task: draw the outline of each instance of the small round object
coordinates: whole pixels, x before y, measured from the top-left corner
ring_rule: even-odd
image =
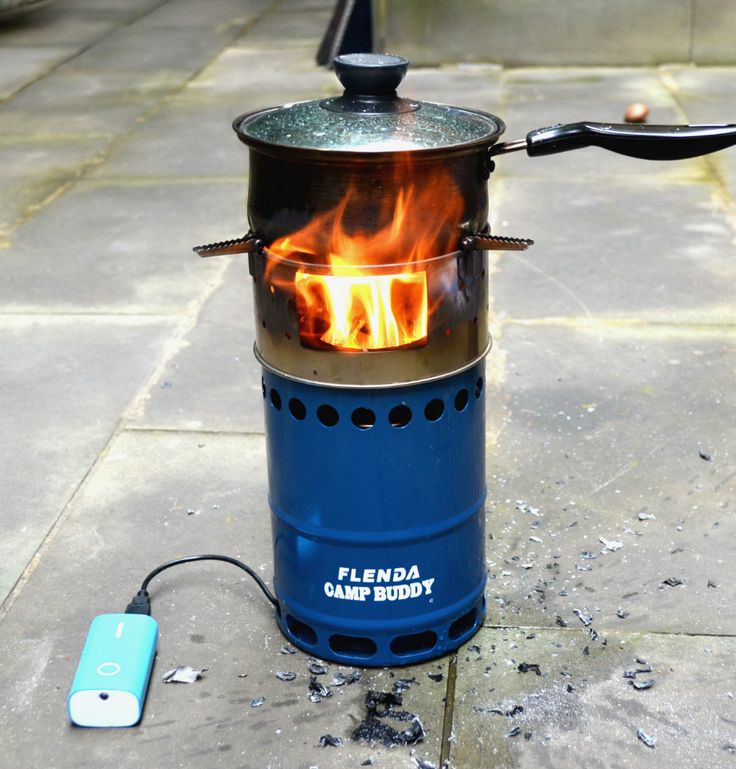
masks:
[[[636,102],[631,104],[626,108],[625,115],[625,121],[628,123],[645,123],[649,115],[649,108],[644,102]]]

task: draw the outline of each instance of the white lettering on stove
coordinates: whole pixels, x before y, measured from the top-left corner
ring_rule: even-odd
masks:
[[[334,584],[327,581],[324,586],[325,593],[328,597],[348,600],[361,601],[365,601],[372,590],[367,587],[363,586],[341,585],[340,583]]]
[[[352,567],[340,566],[337,570],[337,582],[324,582],[324,591],[327,597],[344,600],[365,601],[370,597],[376,602],[405,600],[431,594],[435,578],[421,579],[418,565],[414,564],[408,567],[376,568],[367,568],[360,570]],[[354,584],[341,584],[347,582]],[[366,585],[374,585],[372,588]]]
[[[420,576],[418,567],[415,563],[408,568],[404,567],[396,567],[385,569],[381,568],[375,569],[365,569],[361,570],[354,568],[342,566],[338,567],[338,581],[342,581],[347,580],[354,583],[393,583],[419,579]]]

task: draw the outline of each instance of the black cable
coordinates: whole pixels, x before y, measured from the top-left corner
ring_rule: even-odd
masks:
[[[150,599],[147,588],[152,579],[165,570],[177,565],[198,561],[211,560],[221,561],[235,565],[245,571],[253,578],[268,600],[279,610],[278,600],[271,592],[258,574],[248,565],[234,558],[225,555],[207,554],[201,554],[174,559],[159,566],[148,574],[144,579],[140,590],[126,609],[126,613],[150,614]]]

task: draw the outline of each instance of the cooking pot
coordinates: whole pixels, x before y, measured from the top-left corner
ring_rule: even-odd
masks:
[[[498,155],[524,149],[531,157],[593,145],[635,157],[661,160],[686,158],[711,152],[736,143],[736,125],[687,126],[620,125],[585,122],[537,129],[520,141],[498,142],[506,127],[499,117],[477,110],[400,98],[396,92],[409,64],[403,57],[381,54],[350,54],[335,58],[335,70],[346,90],[341,96],[289,104],[241,115],[232,123],[238,138],[250,148],[250,166],[247,211],[251,230],[242,238],[194,248],[202,256],[248,252],[257,319],[255,351],[263,365],[292,377],[329,386],[392,386],[401,381],[429,381],[480,361],[490,348],[485,250],[524,250],[534,241],[493,235],[488,226],[488,181]],[[326,356],[313,344],[299,319],[300,309],[295,290],[298,279],[323,271],[340,273],[339,264],[346,266],[356,281],[366,274],[424,272],[431,318],[423,343],[364,355],[345,352]],[[364,247],[353,253],[343,245],[362,241]],[[380,235],[390,233],[382,249]]]
[[[436,237],[440,254],[451,250],[449,243],[468,248],[525,248],[529,241],[488,236],[488,181],[496,155],[523,150],[533,157],[593,146],[629,156],[653,160],[675,160],[706,154],[736,144],[736,125],[650,125],[583,122],[536,129],[520,141],[498,142],[506,127],[500,117],[478,110],[400,98],[395,91],[409,66],[405,57],[383,54],[347,54],[334,59],[335,72],[345,88],[343,96],[283,105],[241,115],[232,123],[238,138],[250,148],[248,218],[252,231],[248,237],[196,249],[203,256],[250,250],[285,236],[307,225],[318,213],[338,207],[349,193],[351,202],[342,213],[344,229],[371,232],[382,226],[381,218],[410,179],[419,189],[442,173],[462,199],[461,215]],[[431,203],[411,212],[405,225],[409,233],[434,216]]]

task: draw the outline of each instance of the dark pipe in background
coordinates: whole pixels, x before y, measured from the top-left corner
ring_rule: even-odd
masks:
[[[349,53],[359,53],[372,52],[373,48],[372,29],[372,15],[371,0],[338,0],[328,27],[320,44],[316,58],[317,65],[332,67],[332,61],[337,55]]]

